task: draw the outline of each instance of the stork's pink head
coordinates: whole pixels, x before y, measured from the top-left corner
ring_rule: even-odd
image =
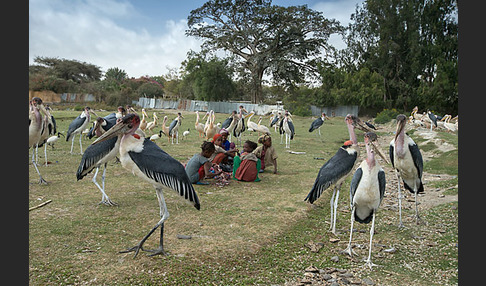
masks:
[[[125,116],[119,119],[116,124],[91,144],[95,144],[106,140],[119,135],[134,134],[140,124],[140,117],[136,114],[130,113]]]

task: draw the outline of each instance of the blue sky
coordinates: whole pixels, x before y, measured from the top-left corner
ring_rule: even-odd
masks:
[[[167,74],[170,69],[178,69],[189,50],[199,51],[200,41],[185,36],[184,32],[187,28],[187,17],[191,11],[203,5],[206,0],[96,0],[29,0],[29,64],[34,64],[33,59],[37,56],[71,59],[98,65],[104,73],[108,68],[115,67],[125,70],[130,77],[139,77],[145,75],[155,76]],[[310,8],[323,12],[324,17],[336,19],[343,24],[349,23],[350,14],[355,11],[356,3],[361,4],[362,0],[274,0],[273,4],[283,6],[307,4]],[[343,47],[337,37],[330,40],[338,47]]]

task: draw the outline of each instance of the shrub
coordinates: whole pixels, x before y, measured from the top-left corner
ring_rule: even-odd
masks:
[[[400,112],[395,109],[384,109],[376,115],[375,122],[375,123],[382,124],[386,123],[396,118],[396,116],[400,114]]]

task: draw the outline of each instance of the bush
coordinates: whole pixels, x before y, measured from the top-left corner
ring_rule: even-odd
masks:
[[[376,115],[375,122],[375,123],[382,124],[390,122],[392,119],[396,119],[397,115],[398,115],[401,113],[395,109],[384,109]]]

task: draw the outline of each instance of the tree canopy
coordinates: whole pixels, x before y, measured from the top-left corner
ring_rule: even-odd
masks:
[[[203,48],[210,50],[222,50],[230,52],[235,56],[242,71],[248,71],[253,90],[252,102],[256,103],[261,101],[263,76],[266,72],[270,72],[276,82],[284,82],[288,84],[302,83],[307,72],[311,71],[315,72],[315,59],[324,50],[330,49],[327,40],[331,34],[340,32],[342,28],[337,21],[326,19],[321,12],[310,9],[305,5],[285,7],[271,5],[271,0],[210,0],[198,8],[191,11],[188,17],[188,29],[186,35],[204,39]]]

